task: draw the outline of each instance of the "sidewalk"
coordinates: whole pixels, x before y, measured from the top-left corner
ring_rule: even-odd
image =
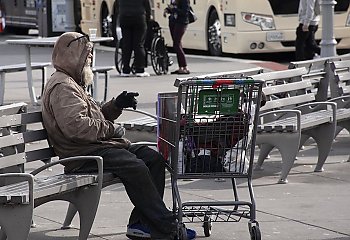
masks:
[[[254,172],[253,182],[257,207],[257,218],[259,222],[263,240],[350,240],[350,209],[349,205],[350,195],[350,163],[348,159],[350,140],[347,133],[342,132],[335,143],[331,152],[324,166],[325,171],[321,173],[314,173],[313,169],[317,158],[317,150],[315,144],[311,141],[301,150],[288,178],[289,184],[277,184],[281,167],[281,157],[278,151],[272,152],[271,159],[266,160],[264,165],[265,171]],[[128,217],[132,207],[122,184],[117,184],[104,189],[102,193],[98,212],[90,235],[89,240],[126,240],[125,234]],[[153,75],[148,78],[120,78],[116,71],[111,71],[107,100],[125,90],[140,92],[139,103],[139,109],[155,113],[155,104],[157,93],[177,90],[173,85],[176,75],[155,76],[151,67],[146,70]],[[70,240],[77,239],[78,229],[60,230],[68,205],[64,202],[52,202],[34,209],[34,220],[38,227],[31,229],[29,240],[59,239]],[[223,71],[236,70],[260,66],[271,69],[278,70],[285,66],[270,62],[265,62],[225,58],[193,56],[187,56],[190,64],[191,76]],[[181,196],[186,200],[232,200],[232,190],[230,180],[218,182],[213,179],[203,180],[179,181]],[[213,223],[212,236],[207,239],[220,240],[246,240],[250,239],[247,220],[243,219],[237,223]],[[8,74],[6,83],[5,102],[29,101],[25,72],[16,74]],[[112,65],[113,53],[102,50],[98,54],[98,63]],[[205,239],[201,224],[187,224],[187,226],[196,230],[198,235],[197,239]],[[166,205],[171,207],[171,187],[168,178],[165,196]],[[33,78],[38,93],[40,84],[40,74],[36,73]],[[102,98],[103,81],[99,83],[99,97]],[[246,191],[245,185],[242,181],[239,185],[239,190]],[[77,215],[74,220],[74,226],[79,227],[79,219]],[[121,119],[127,119],[133,115],[125,113]],[[52,68],[48,72],[48,76],[53,72]],[[241,196],[245,197],[248,193],[244,192]],[[53,172],[61,169],[53,168]]]
[[[343,132],[335,143],[332,151],[324,166],[325,172],[314,174],[313,170],[316,159],[317,150],[312,142],[308,143],[304,150],[300,152],[299,157],[288,178],[289,184],[276,184],[278,178],[281,165],[279,152],[275,151],[271,154],[271,159],[265,160],[265,171],[254,172],[253,182],[257,207],[257,220],[259,221],[263,240],[350,240],[350,209],[348,205],[350,197],[350,162],[346,162],[348,158],[348,148],[350,141]],[[122,184],[117,184],[104,189],[101,198],[99,209],[89,239],[107,239],[126,240],[125,234],[127,221],[132,206],[126,195]],[[67,205],[63,202],[53,202],[35,209],[35,221],[38,227],[31,230],[29,240],[60,239],[75,240],[79,232],[75,229],[65,230],[59,229],[63,221]],[[203,180],[179,181],[181,196],[186,200],[231,200],[232,192],[230,181],[218,182],[213,179]],[[220,240],[250,240],[246,218],[237,223],[213,223],[212,236],[207,239]],[[199,239],[205,238],[201,224],[187,224],[187,226],[196,230]],[[171,187],[167,179],[165,199],[167,206],[171,206]],[[245,190],[246,183],[239,183],[239,190]],[[74,226],[79,227],[78,217],[74,218]],[[246,197],[246,191],[241,196]]]

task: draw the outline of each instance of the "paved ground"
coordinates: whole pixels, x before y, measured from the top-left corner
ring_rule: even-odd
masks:
[[[314,173],[313,169],[316,163],[317,149],[312,141],[308,142],[303,151],[302,149],[288,178],[289,184],[276,184],[281,169],[281,158],[278,151],[274,151],[264,165],[265,170],[253,173],[253,182],[257,207],[257,220],[259,221],[263,240],[350,240],[350,209],[349,205],[350,195],[350,165],[348,161],[350,139],[347,132],[343,131],[337,138],[330,155],[325,164],[325,171],[321,173]],[[89,239],[94,240],[125,240],[126,223],[132,206],[121,183],[104,189],[101,197],[101,201],[95,221]],[[154,104],[157,92],[170,91],[176,90],[172,85],[175,79],[173,75],[159,76],[154,76],[147,78],[120,78],[115,71],[111,73],[109,92],[109,98],[115,95],[124,89],[138,91],[142,93],[139,99],[139,105],[140,109],[155,113]],[[67,206],[66,202],[51,202],[35,209],[35,215],[34,219],[37,226],[31,230],[29,240],[60,239],[70,240],[77,239],[78,229],[60,230]],[[232,189],[229,181],[201,180],[179,181],[181,196],[186,200],[208,200],[213,201],[232,200]],[[193,75],[253,67],[257,65],[269,68],[283,68],[283,66],[270,62],[259,62],[247,60],[193,56],[188,56],[188,62]],[[211,239],[216,240],[250,240],[246,218],[237,223],[214,223]],[[7,75],[5,102],[29,101],[25,72]],[[9,61],[22,60],[20,51],[12,53],[8,46],[0,45],[1,56],[0,64],[4,64]],[[98,60],[103,64],[113,64],[113,53],[102,49],[98,54]],[[197,231],[199,240],[205,238],[201,224],[187,224],[187,226]],[[171,185],[167,180],[165,199],[167,206],[171,207]],[[49,50],[34,50],[34,58],[48,57]],[[247,197],[246,182],[239,182],[239,188],[242,198]],[[40,73],[35,73],[35,86],[40,87]],[[78,216],[74,220],[74,226],[79,227]],[[58,167],[53,169],[53,173],[62,169]],[[133,116],[125,114],[125,119]],[[152,68],[147,68],[149,72],[153,73]],[[51,174],[50,171],[43,174]]]
[[[276,150],[264,164],[265,171],[254,172],[253,182],[257,207],[257,217],[262,233],[262,240],[350,240],[349,222],[350,223],[349,193],[350,179],[349,175],[350,165],[347,161],[350,141],[347,133],[342,132],[335,143],[332,151],[325,165],[325,171],[321,173],[314,173],[313,169],[316,161],[317,150],[314,143],[309,142],[305,149],[300,152],[299,157],[288,178],[289,184],[276,184],[280,171],[281,164],[280,155]],[[104,189],[101,197],[101,201],[95,221],[89,239],[113,239],[124,240],[128,215],[132,207],[121,183]],[[64,230],[59,230],[68,204],[61,202],[52,202],[37,208],[34,217],[37,227],[31,230],[29,240],[54,239],[77,239],[78,229]],[[230,181],[219,182],[214,179],[202,180],[179,181],[181,196],[186,200],[206,200],[213,201],[232,200],[232,192]],[[211,239],[220,240],[227,240],[231,239],[244,240],[250,240],[246,218],[237,223],[214,223]],[[198,239],[205,238],[201,224],[186,224],[198,232]],[[165,197],[168,206],[171,206],[171,186],[168,180]],[[247,195],[245,182],[239,183],[240,196],[244,199]],[[79,227],[78,216],[74,221],[75,226]]]

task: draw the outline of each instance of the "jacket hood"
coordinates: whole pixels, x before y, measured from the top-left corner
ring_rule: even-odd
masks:
[[[89,40],[87,35],[85,35],[75,32],[66,32],[59,37],[54,46],[52,57],[52,63],[55,69],[65,73],[74,79],[78,84],[82,86],[82,74],[85,63],[87,58],[89,54],[92,50],[93,45]]]

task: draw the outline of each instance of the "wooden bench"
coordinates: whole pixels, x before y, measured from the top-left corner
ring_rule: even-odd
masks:
[[[272,149],[275,147],[279,150],[282,156],[282,170],[278,183],[286,183],[288,176],[300,147],[301,139],[312,137],[316,142],[318,149],[318,160],[314,171],[322,171],[322,168],[331,148],[336,128],[336,104],[331,102],[316,102],[316,97],[317,93],[314,82],[310,79],[303,79],[303,76],[309,72],[306,68],[288,69],[287,70],[264,73],[252,76],[252,78],[266,81],[263,90],[267,98],[267,104],[260,109],[260,120],[256,142],[260,147],[260,152],[257,163],[256,169],[260,169],[265,159]]]
[[[309,71],[303,76],[304,79],[308,78],[312,79],[312,81],[315,85],[315,90],[317,90],[317,94],[316,99],[322,101],[336,97],[333,91],[334,84],[333,86],[334,80],[335,71],[334,73],[335,68],[331,66],[333,62],[337,62],[348,61],[350,60],[350,54],[343,54],[345,55],[340,55],[332,57],[321,58],[303,61],[297,61],[289,63],[289,69],[304,67]],[[342,71],[339,68],[337,69]]]
[[[26,64],[14,64],[12,65],[8,65],[0,66],[0,105],[3,105],[4,101],[5,81],[5,74],[8,73],[14,73],[22,71],[26,71]],[[47,67],[51,65],[51,63],[49,62],[33,62],[31,66],[33,71],[34,70],[41,70],[42,72],[42,92],[47,79]]]
[[[350,92],[350,54],[342,55],[328,58],[324,58],[298,62],[292,62],[289,66],[293,68],[303,66],[308,69],[308,73],[303,76],[303,79],[310,79],[315,85],[317,92],[316,99],[320,101],[326,100],[337,104],[337,127],[335,137],[339,134],[339,132],[345,128],[350,132],[350,97],[348,96]],[[301,141],[301,144],[304,144],[308,137],[304,137]]]
[[[83,240],[87,239],[94,220],[98,205],[102,188],[103,170],[103,162],[101,157],[91,156],[74,157],[63,159],[57,159],[55,154],[47,140],[47,134],[42,125],[42,119],[41,112],[26,113],[26,104],[20,103],[0,107],[0,167],[1,171],[0,178],[1,182],[0,193],[0,235],[10,240],[26,240],[28,236],[33,216],[33,212],[34,208],[52,200],[61,200],[68,201],[76,207],[80,216],[80,224],[79,239]],[[97,174],[66,174],[63,172],[56,174],[46,175],[44,170],[59,164],[71,162],[74,161],[96,161],[99,170]],[[36,169],[30,173],[26,173],[27,166],[33,167],[32,163]],[[37,167],[38,164],[42,164],[41,166]]]
[[[334,78],[330,80],[330,87],[331,97],[334,98],[339,97],[350,94],[350,60],[344,60],[340,61],[334,61],[330,62],[330,69]]]
[[[332,101],[336,102],[340,113],[336,113],[339,115],[338,120],[336,135],[345,128],[350,134],[350,117],[348,113],[350,108],[350,60],[343,60],[339,61],[334,61],[330,63],[330,68],[333,74],[333,78],[330,81],[330,90],[332,98]],[[350,163],[350,154],[348,160]]]

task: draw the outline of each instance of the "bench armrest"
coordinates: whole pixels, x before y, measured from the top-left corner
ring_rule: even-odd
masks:
[[[285,115],[290,114],[294,115],[295,113],[296,118],[296,122],[297,130],[298,132],[301,128],[301,111],[299,110],[286,109],[284,110],[275,110],[259,114],[259,118],[270,115],[274,115],[279,114],[281,115],[277,118],[279,119]],[[272,121],[274,121],[273,119]]]
[[[74,156],[76,157],[71,157],[60,159],[59,160],[48,163],[41,167],[31,172],[31,174],[35,176],[36,175],[41,172],[55,165],[69,162],[76,161],[83,161],[94,160],[97,162],[98,172],[98,180],[102,187],[103,177],[103,161],[102,157],[98,156]]]
[[[21,182],[28,182],[29,203],[33,205],[34,205],[33,196],[34,183],[34,179],[32,174],[24,173],[3,173],[5,174],[0,174],[0,179],[3,178],[11,179],[9,178],[15,179]]]
[[[293,109],[300,109],[304,108],[304,109],[308,108],[312,109],[310,108],[315,107],[310,111],[306,113],[308,113],[313,112],[317,110],[321,110],[324,109],[324,106],[330,106],[332,109],[333,118],[332,120],[333,122],[336,121],[336,114],[337,104],[334,102],[311,102],[313,103],[309,103],[298,106]],[[303,115],[303,110],[302,113]]]
[[[344,95],[346,96],[341,96],[333,98],[328,100],[330,102],[335,102],[337,104],[337,108],[349,108],[350,106],[350,95]]]

